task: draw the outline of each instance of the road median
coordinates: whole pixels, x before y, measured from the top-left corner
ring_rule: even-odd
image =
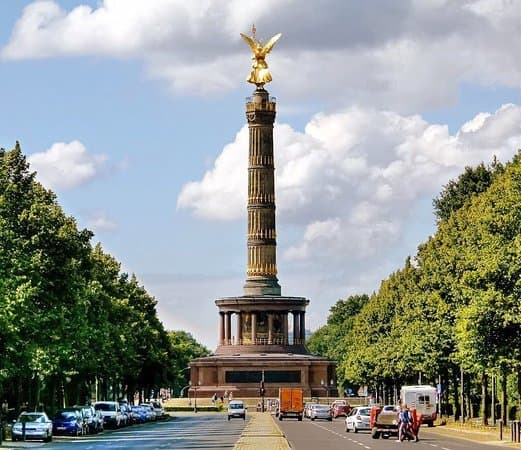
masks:
[[[235,445],[234,450],[264,450],[268,449],[273,450],[290,450],[289,443],[273,419],[270,413],[264,413],[252,412],[248,423],[240,437]]]

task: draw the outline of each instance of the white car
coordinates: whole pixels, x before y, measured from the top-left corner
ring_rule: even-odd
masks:
[[[110,426],[114,428],[119,428],[123,422],[123,418],[121,412],[121,408],[119,403],[114,401],[99,401],[94,403],[94,409],[101,412],[103,418],[104,426]]]
[[[236,417],[243,418],[244,421],[245,420],[245,416],[246,408],[243,402],[244,401],[237,400],[233,400],[229,402],[228,407],[228,419],[229,421],[232,417]]]
[[[156,419],[163,418],[164,414],[165,416],[165,411],[162,405],[157,401],[150,401],[149,403],[152,408],[156,414]]]
[[[316,419],[324,419],[330,421],[332,421],[332,416],[331,409],[329,405],[317,404],[313,404],[310,409],[310,418],[313,422]]]
[[[345,421],[346,432],[353,431],[356,433],[360,430],[370,430],[370,407],[355,407],[346,418]]]
[[[44,412],[22,412],[17,421],[13,424],[12,431],[12,441],[23,440],[24,428],[25,427],[25,440],[34,439],[39,439],[48,442],[52,441],[52,437],[53,423]]]

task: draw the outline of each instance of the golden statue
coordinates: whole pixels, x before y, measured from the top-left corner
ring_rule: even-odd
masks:
[[[248,82],[262,88],[264,84],[272,81],[272,77],[269,71],[268,66],[265,60],[266,55],[270,52],[277,40],[281,37],[281,32],[271,38],[264,46],[261,41],[256,39],[256,30],[254,25],[252,28],[252,38],[241,33],[241,37],[248,43],[252,50],[254,55],[252,58],[253,61],[251,74],[247,79]]]

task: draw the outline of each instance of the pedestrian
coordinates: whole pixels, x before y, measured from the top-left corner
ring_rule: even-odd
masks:
[[[217,395],[218,394],[214,393],[211,399],[213,407],[214,406],[216,405]]]

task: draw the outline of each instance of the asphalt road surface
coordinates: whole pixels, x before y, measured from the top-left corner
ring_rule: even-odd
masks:
[[[422,450],[490,450],[491,446],[467,440],[443,436],[428,432],[426,427],[421,428],[419,436],[420,442],[396,442],[396,438],[382,439],[373,439],[368,431],[359,431],[358,433],[346,432],[344,418],[340,417],[331,422],[323,420],[312,421],[305,419],[301,422],[294,420],[277,421],[278,425],[289,441],[293,450],[334,450],[338,449],[347,450],[391,450],[404,448]]]
[[[91,435],[80,438],[56,436],[52,443],[30,442],[18,442],[4,441],[2,446],[13,449],[18,447],[63,450],[67,449],[76,450],[109,450],[124,449],[128,450],[177,449],[195,449],[202,450],[233,449],[235,443],[238,439],[249,419],[244,420],[238,419],[227,420],[227,416],[223,414],[198,414],[183,415],[171,420],[133,426],[117,430],[110,430],[98,435]]]

